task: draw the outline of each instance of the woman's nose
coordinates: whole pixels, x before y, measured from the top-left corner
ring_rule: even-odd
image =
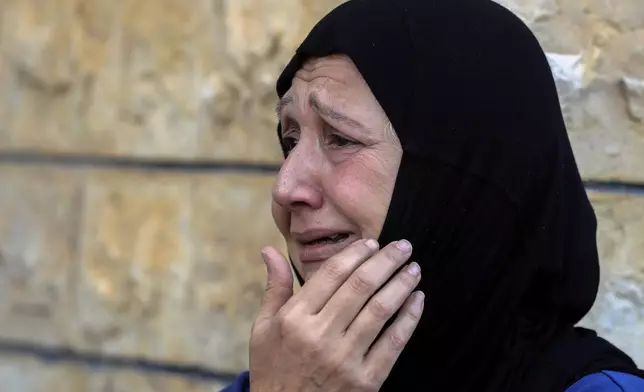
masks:
[[[273,190],[273,197],[276,203],[282,207],[294,212],[301,209],[317,209],[321,207],[323,198],[320,182],[321,163],[318,162],[314,154],[295,148],[284,162],[276,179]]]

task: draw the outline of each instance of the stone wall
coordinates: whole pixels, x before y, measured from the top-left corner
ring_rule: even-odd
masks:
[[[208,380],[201,378],[189,378],[160,373],[125,370],[115,370],[75,363],[49,362],[40,361],[29,358],[0,358],[0,380],[2,384],[3,392],[50,392],[54,391],[87,392],[216,392],[227,386],[219,381]]]
[[[268,192],[280,155],[274,137],[274,80],[309,27],[341,0],[193,0],[0,0],[0,277],[0,383],[6,391],[39,392],[56,385],[66,391],[216,391],[222,383],[215,376],[240,371],[247,364],[247,336],[266,278],[258,251],[263,244],[283,245],[271,221]],[[623,192],[638,189],[629,183],[644,183],[644,8],[639,0],[503,0],[503,4],[516,12],[530,25],[548,53],[557,80],[573,144],[600,220],[599,240],[603,266],[602,288],[595,307],[585,321],[630,353],[644,366],[644,192]],[[123,367],[89,364],[87,355],[123,360],[130,365]],[[192,380],[185,368],[202,367],[213,377]],[[58,359],[80,352],[77,362],[52,360],[43,349],[58,350]],[[167,372],[147,372],[145,362]],[[10,350],[16,342],[27,349]]]

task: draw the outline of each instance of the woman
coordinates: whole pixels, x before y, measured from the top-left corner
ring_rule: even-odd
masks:
[[[567,136],[552,76],[542,49],[527,27],[502,6],[483,0],[351,0],[335,9],[314,27],[276,83],[280,99],[278,135],[286,158],[273,190],[273,216],[288,245],[289,256],[303,287],[293,296],[287,260],[271,247],[263,252],[270,282],[251,337],[250,368],[227,390],[260,392],[343,391],[644,391],[644,378],[630,358],[591,331],[573,327],[594,304],[599,278],[595,216],[584,189]]]

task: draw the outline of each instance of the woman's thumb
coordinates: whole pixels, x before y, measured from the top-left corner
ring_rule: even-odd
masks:
[[[262,257],[266,265],[267,271],[267,283],[258,318],[269,318],[275,315],[281,308],[293,295],[293,276],[288,262],[279,251],[271,247],[268,247],[262,250]]]

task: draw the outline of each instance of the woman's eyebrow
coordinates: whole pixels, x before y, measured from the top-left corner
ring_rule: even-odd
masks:
[[[321,116],[330,118],[336,121],[339,121],[344,123],[351,127],[361,130],[366,130],[366,127],[361,123],[356,120],[351,118],[331,107],[322,103],[315,92],[311,92],[308,98],[309,104],[316,113]],[[289,95],[284,95],[279,101],[276,106],[275,110],[278,120],[278,121],[282,118],[285,107],[294,102],[294,98]]]
[[[330,118],[337,121],[343,122],[349,126],[355,128],[362,130],[366,129],[363,124],[355,120],[327,105],[321,103],[318,97],[314,92],[309,93],[309,104],[313,110],[321,116]]]
[[[293,97],[288,95],[284,95],[278,102],[276,106],[275,110],[278,120],[282,118],[282,113],[285,107],[293,102]]]

